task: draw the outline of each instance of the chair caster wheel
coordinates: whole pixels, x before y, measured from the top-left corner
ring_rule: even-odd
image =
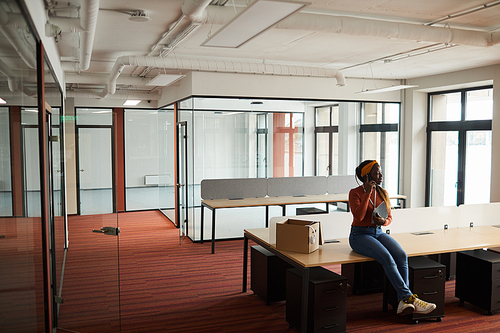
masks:
[[[436,320],[437,322],[441,322],[442,321],[442,317],[438,317]]]

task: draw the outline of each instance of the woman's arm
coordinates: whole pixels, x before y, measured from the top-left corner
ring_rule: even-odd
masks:
[[[355,190],[351,190],[349,193],[349,206],[355,220],[356,220],[360,221],[364,219],[367,211],[369,200],[370,193],[364,193],[360,196]]]

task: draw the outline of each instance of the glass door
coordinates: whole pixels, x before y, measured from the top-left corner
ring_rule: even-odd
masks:
[[[187,182],[188,180],[188,165],[187,156],[188,158],[187,149],[187,121],[178,122],[177,141],[177,177],[178,181],[177,186],[177,195],[178,201],[177,218],[179,230],[179,242],[182,243],[182,241],[187,235],[187,224],[189,219],[188,200],[189,199]]]
[[[113,154],[112,127],[100,126],[76,126],[77,167],[71,171],[76,175],[67,178],[68,192],[72,189],[80,193],[80,215],[68,215],[68,229],[69,245],[66,254],[62,295],[63,303],[59,306],[58,331],[83,333],[94,332],[113,333],[121,331],[120,303],[120,273],[119,248],[120,242],[119,215],[113,212],[113,197],[112,190],[115,186],[115,179],[112,175]],[[96,114],[94,110],[78,118],[77,121],[83,121]],[[105,113],[109,118],[109,123],[113,123],[111,113]]]
[[[112,128],[84,127],[78,129],[78,159],[79,215],[85,215],[111,213],[113,212],[113,192],[112,153]]]

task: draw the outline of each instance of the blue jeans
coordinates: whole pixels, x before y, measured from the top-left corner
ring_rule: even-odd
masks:
[[[394,287],[397,293],[398,300],[404,300],[413,294],[408,287],[408,261],[406,253],[396,241],[389,235],[383,232],[380,227],[368,227],[352,226],[349,241],[351,248],[358,253],[373,258],[382,265],[386,275],[389,280]]]

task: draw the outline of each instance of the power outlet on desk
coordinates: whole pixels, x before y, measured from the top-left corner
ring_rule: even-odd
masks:
[[[474,223],[472,222],[470,222],[470,227],[474,227]]]

